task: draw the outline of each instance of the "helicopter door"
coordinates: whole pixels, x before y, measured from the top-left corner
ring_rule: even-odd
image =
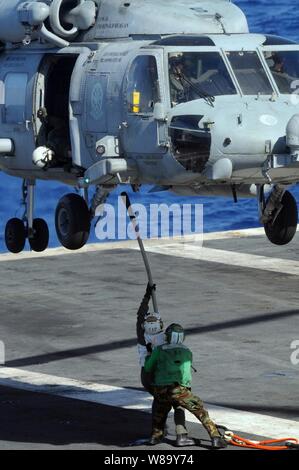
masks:
[[[161,101],[161,94],[158,69],[156,57],[151,55],[138,55],[130,65],[127,79],[126,96],[126,124],[123,133],[123,146],[127,154],[136,155],[140,154],[145,155],[161,154],[165,153],[165,147],[159,146],[158,125],[154,118],[154,105]]]

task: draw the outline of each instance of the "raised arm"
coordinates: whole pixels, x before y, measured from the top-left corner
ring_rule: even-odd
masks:
[[[138,343],[145,346],[146,344],[144,337],[144,332],[143,325],[144,321],[149,309],[149,302],[151,298],[152,291],[155,290],[156,286],[155,285],[151,286],[148,283],[146,290],[146,291],[141,303],[137,312],[137,316],[136,329]]]

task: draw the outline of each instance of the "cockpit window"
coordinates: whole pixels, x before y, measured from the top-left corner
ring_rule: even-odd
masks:
[[[250,51],[232,51],[226,53],[240,86],[244,95],[270,95],[274,92],[261,62],[256,52]]]
[[[279,89],[280,93],[285,94],[291,94],[295,92],[299,85],[299,51],[281,51],[277,52],[274,51],[270,52],[263,52],[268,65]]]
[[[237,94],[236,90],[221,55],[217,52],[182,52],[178,53],[170,53],[168,58],[169,64],[169,74],[171,101],[173,106],[177,104],[194,100],[201,98],[209,99],[215,96]]]

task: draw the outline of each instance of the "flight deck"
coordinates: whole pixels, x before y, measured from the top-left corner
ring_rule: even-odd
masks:
[[[0,449],[149,449],[142,440],[149,437],[151,428],[151,399],[140,384],[135,332],[136,313],[148,282],[136,240],[86,246],[74,254],[62,248],[50,249],[41,254],[25,252],[19,255],[4,254],[0,256],[1,314],[0,339],[5,345],[5,366],[0,368],[1,412]],[[150,240],[145,242],[157,290],[159,309],[165,324],[180,322],[186,329],[186,345],[192,349],[196,371],[193,375],[193,391],[203,399],[214,420],[241,435],[253,438],[299,437],[298,381],[299,377],[299,333],[298,318],[299,234],[285,248],[271,245],[260,228],[245,231],[205,234],[203,247],[199,241],[190,240],[183,244],[178,240]],[[189,435],[202,442],[194,450],[210,449],[209,438],[202,426],[187,414]],[[169,434],[155,449],[174,450],[175,436],[172,416],[168,418]]]

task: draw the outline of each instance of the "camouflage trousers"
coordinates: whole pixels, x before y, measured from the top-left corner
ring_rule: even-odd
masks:
[[[168,414],[172,407],[180,406],[193,414],[200,421],[207,431],[211,438],[212,437],[221,436],[215,424],[211,419],[200,398],[194,395],[189,388],[179,385],[173,385],[169,386],[155,386],[153,390],[155,401],[155,408],[153,409],[152,424],[152,437],[159,438],[163,436],[164,429]]]
[[[180,406],[174,406],[174,415],[175,431],[177,435],[182,434],[188,434],[186,426],[185,413],[184,409]],[[150,394],[154,396],[154,393],[151,376],[145,372],[143,367],[141,370],[141,381],[143,386]],[[154,398],[152,406],[152,415],[156,414],[155,413],[157,402],[155,398]]]

